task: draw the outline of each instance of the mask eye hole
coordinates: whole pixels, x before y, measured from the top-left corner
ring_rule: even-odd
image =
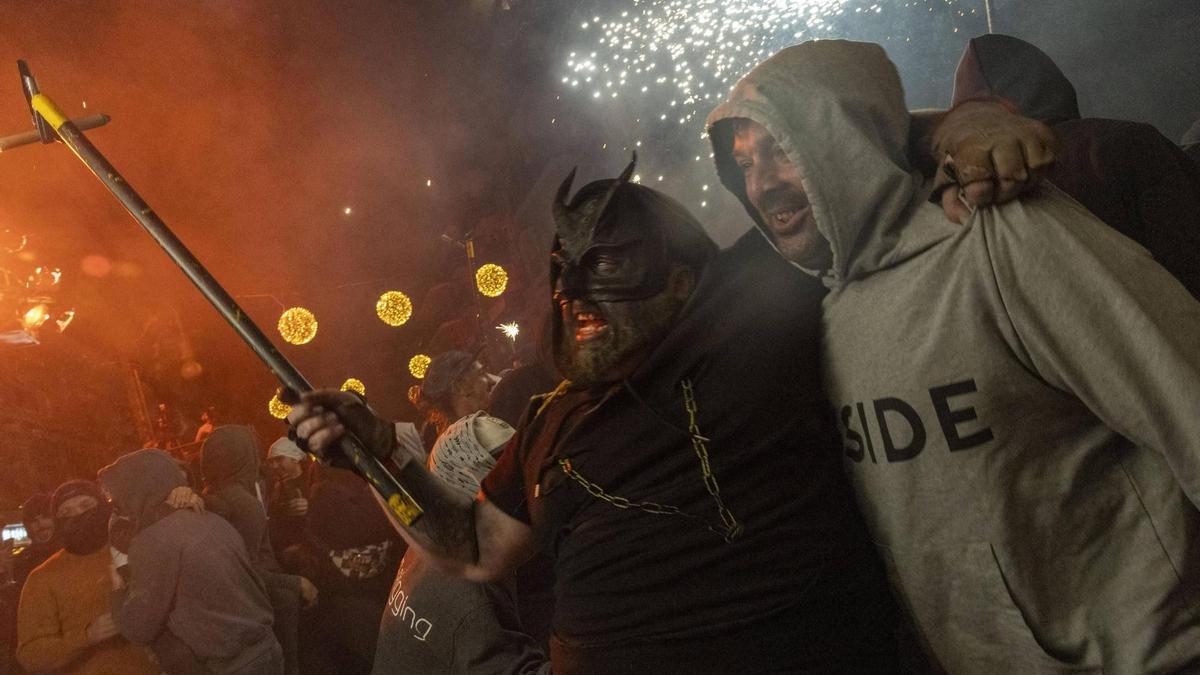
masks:
[[[590,260],[588,266],[590,271],[597,276],[610,276],[617,273],[621,267],[621,260],[610,255],[600,254]]]

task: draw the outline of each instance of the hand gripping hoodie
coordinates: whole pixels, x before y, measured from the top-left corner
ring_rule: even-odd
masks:
[[[1200,172],[1184,152],[1149,124],[1109,119],[1081,118],[1073,86],[1047,55],[1028,42],[1006,35],[992,34],[970,39],[955,73],[954,103],[980,96],[1000,96],[1014,103],[1024,115],[1050,125],[1060,143],[1055,163],[1045,171],[1045,177],[1113,228],[1141,244],[1196,297],[1200,297]]]
[[[1200,416],[1200,305],[1140,247],[1113,231],[1049,184],[1029,199],[978,212],[962,228],[946,221],[904,159],[907,119],[899,77],[881,48],[867,44],[823,40],[785,49],[750,72],[709,119],[722,181],[745,200],[740,173],[732,161],[721,121],[744,116],[765,125],[799,169],[819,227],[835,257],[824,304],[824,373],[840,425],[851,479],[896,588],[928,648],[951,673],[1072,672],[1130,673],[1192,671],[1200,666]]]

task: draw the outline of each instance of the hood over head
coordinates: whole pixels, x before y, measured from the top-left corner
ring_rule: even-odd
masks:
[[[202,446],[202,455],[201,468],[206,487],[210,489],[218,489],[229,484],[239,484],[254,494],[256,482],[259,476],[259,452],[258,443],[253,431],[249,427],[238,425],[227,425],[216,428],[205,440]]]
[[[771,238],[755,207],[748,201],[743,174],[732,156],[735,119],[746,118],[764,126],[798,170],[819,231],[829,241],[833,256],[832,270],[804,270],[824,277],[827,286],[850,280],[908,258],[920,250],[898,248],[898,230],[905,214],[922,203],[921,177],[910,165],[906,154],[910,119],[898,73],[879,45],[838,40],[811,41],[783,49],[754,68],[735,85],[727,100],[708,115],[707,126],[721,183],[737,196],[769,242]]]
[[[990,34],[974,38],[968,42],[956,71],[953,104],[975,97],[996,96],[1006,99],[1016,105],[1024,116],[1050,124],[1080,117],[1075,89],[1051,58],[1035,46],[1021,39],[1001,34]]]
[[[169,455],[161,450],[147,449],[137,451],[121,457],[99,471],[98,478],[110,495],[117,512],[144,524],[156,519],[156,512],[175,488],[186,485],[185,475],[179,464]]]

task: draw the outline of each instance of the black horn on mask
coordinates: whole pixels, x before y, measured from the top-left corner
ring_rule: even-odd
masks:
[[[631,160],[616,180],[612,183],[601,197],[587,200],[582,203],[574,203],[567,200],[576,172],[575,168],[570,172],[557,191],[552,207],[555,221],[557,238],[562,248],[571,256],[576,256],[589,246],[596,234],[596,226],[615,193],[630,180],[636,165],[637,157],[635,151]]]

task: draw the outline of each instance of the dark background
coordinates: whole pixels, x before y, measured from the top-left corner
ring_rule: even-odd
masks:
[[[688,122],[658,119],[676,96],[665,86],[598,99],[571,85],[570,54],[597,50],[597,27],[656,4],[632,1],[476,0],[337,2],[320,0],[10,1],[0,4],[0,135],[29,129],[14,60],[27,58],[44,91],[71,115],[107,112],[114,121],[88,135],[271,335],[281,308],[299,304],[314,311],[321,325],[316,340],[300,348],[277,342],[318,385],[336,386],[349,376],[361,379],[374,406],[399,420],[416,417],[404,394],[415,381],[405,366],[411,355],[474,341],[474,307],[464,252],[440,238],[475,234],[480,261],[504,264],[513,278],[504,297],[482,301],[485,333],[501,321],[520,321],[528,341],[544,307],[550,195],[570,167],[579,164],[582,182],[616,173],[636,146],[642,180],[685,201],[726,245],[749,226],[744,213],[719,187],[700,132],[707,108],[746,67],[709,79],[710,100],[696,102]],[[215,405],[222,421],[255,424],[266,443],[283,430],[265,411],[275,382],[87,170],[62,146],[28,146],[0,154],[0,224],[31,238],[20,264],[62,267],[61,302],[79,310],[74,325],[37,346],[0,348],[0,508],[10,508],[35,489],[49,490],[67,477],[93,475],[96,468],[146,441],[147,406],[170,401],[193,430],[201,407]],[[993,0],[993,29],[1029,40],[1049,53],[1076,85],[1084,115],[1149,121],[1175,141],[1200,114],[1200,8],[1194,0]],[[844,37],[882,42],[902,72],[911,108],[944,106],[950,98],[953,70],[967,38],[987,31],[983,0],[815,0],[808,2],[723,3],[763,12],[810,7],[801,37]],[[385,290],[404,290],[415,302],[413,320],[391,329],[374,317],[374,301]],[[798,38],[751,26],[744,32],[767,53]],[[203,371],[189,380],[180,369],[193,359]]]

